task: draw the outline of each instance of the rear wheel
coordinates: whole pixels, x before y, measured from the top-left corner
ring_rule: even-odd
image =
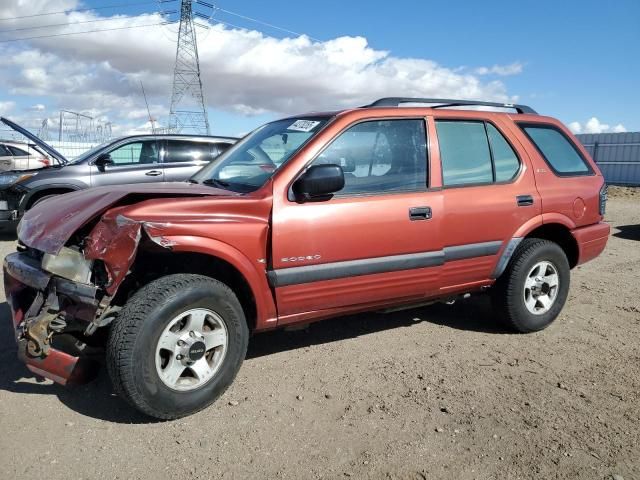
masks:
[[[246,354],[249,332],[242,308],[233,291],[219,281],[200,275],[179,274],[163,277],[150,283],[135,294],[127,303],[112,326],[107,346],[107,366],[114,388],[127,401],[145,414],[162,419],[174,419],[194,413],[208,406],[221,396],[234,379]]]
[[[492,298],[494,307],[501,319],[507,326],[520,333],[527,333],[542,330],[554,321],[564,306],[568,294],[570,281],[570,268],[565,252],[555,243],[547,240],[531,238],[523,240],[514,254],[508,267],[493,287]]]

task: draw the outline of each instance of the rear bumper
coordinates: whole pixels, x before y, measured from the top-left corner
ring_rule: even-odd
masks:
[[[571,232],[576,240],[578,245],[579,252],[578,265],[589,261],[600,255],[604,250],[610,235],[610,225],[600,221],[599,223],[575,229]]]
[[[18,346],[18,356],[32,372],[64,385],[74,383],[83,383],[91,378],[95,372],[95,361],[53,347],[51,340],[53,333],[50,322],[51,318],[68,317],[66,309],[76,313],[96,311],[95,288],[79,284],[54,276],[40,269],[38,261],[23,253],[13,253],[4,258],[4,283],[6,298],[11,310],[15,335]],[[44,341],[45,349],[38,345],[37,338]]]

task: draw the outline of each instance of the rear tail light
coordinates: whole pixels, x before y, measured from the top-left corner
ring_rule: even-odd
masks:
[[[40,162],[41,163],[45,166],[50,166],[50,160],[47,158],[43,158],[39,159]]]
[[[599,211],[600,215],[604,215],[606,210],[606,204],[608,197],[608,187],[606,183],[601,187],[599,194]]]

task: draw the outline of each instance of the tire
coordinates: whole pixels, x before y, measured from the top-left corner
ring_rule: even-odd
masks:
[[[116,392],[130,404],[145,414],[158,419],[174,419],[192,414],[205,408],[221,396],[233,381],[245,357],[248,343],[249,331],[242,307],[233,291],[223,283],[205,276],[189,274],[175,274],[163,277],[146,285],[131,297],[121,311],[111,327],[107,344],[106,357],[108,372]],[[198,348],[200,336],[186,336],[198,317],[189,312],[207,312],[205,322],[216,321],[215,330],[205,331],[204,336],[218,331],[218,338],[226,338],[226,344],[210,351]],[[203,353],[193,365],[186,367],[175,382],[168,382],[170,367],[182,368],[183,362],[192,360],[192,352]],[[206,380],[201,379],[196,366],[201,365],[203,359],[211,364],[205,375],[214,375]],[[182,338],[183,347],[179,347],[180,339],[173,350],[163,350],[164,346],[175,338]],[[179,362],[180,352],[184,352],[183,359]],[[202,347],[206,340],[202,335]]]
[[[559,314],[565,304],[570,284],[570,268],[566,255],[559,245],[545,239],[527,238],[520,243],[506,269],[492,289],[492,301],[494,309],[507,327],[519,333],[528,333],[542,330],[551,324]],[[554,272],[557,278],[557,285],[553,288]]]

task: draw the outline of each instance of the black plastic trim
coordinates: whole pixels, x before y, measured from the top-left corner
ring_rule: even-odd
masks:
[[[519,114],[538,114],[535,110],[526,105],[469,100],[451,99],[425,98],[401,97],[386,97],[377,100],[370,104],[362,108],[383,107],[398,107],[403,103],[414,103],[437,104],[427,108],[443,108],[463,106],[484,106],[500,108],[508,108],[516,110]]]
[[[502,241],[493,241],[465,245],[446,247],[443,250],[363,259],[303,266],[272,270],[267,272],[269,282],[272,287],[282,287],[292,285],[381,273],[415,269],[442,265],[446,262],[497,254],[502,245]]]

